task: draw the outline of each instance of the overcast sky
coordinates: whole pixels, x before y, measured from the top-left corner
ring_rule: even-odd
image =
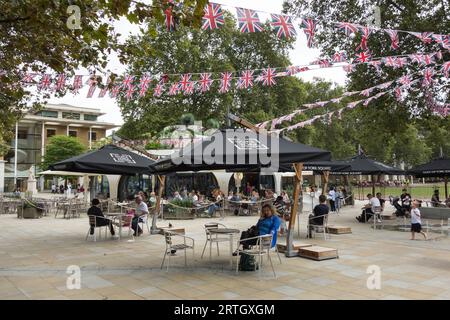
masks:
[[[56,99],[56,98],[51,99],[48,103],[64,103],[81,107],[99,108],[106,114],[100,118],[101,120],[118,124],[122,124],[123,122],[120,111],[115,101],[107,96],[103,98],[97,98],[98,91],[95,93],[93,98],[86,98],[87,88],[84,88],[79,94],[75,95],[68,93],[65,97]],[[214,2],[223,4],[225,9],[235,13],[235,9],[233,7],[237,6],[274,13],[281,13],[283,0],[215,0]],[[311,49],[306,46],[306,37],[297,27],[297,38],[294,49],[290,53],[290,59],[294,65],[304,65],[317,59],[320,55],[320,51],[316,49]],[[301,73],[300,78],[307,80],[311,80],[315,77],[319,77],[342,85],[345,84],[346,76],[345,72],[340,68],[328,68],[330,69],[317,70]],[[116,23],[116,29],[125,37],[130,34],[134,34],[138,32],[138,26],[129,24],[127,20],[123,19]],[[108,67],[113,71],[119,73],[123,73],[126,67],[119,63],[117,57],[112,56]],[[269,14],[259,13],[260,19],[264,21],[269,18]],[[80,70],[80,73],[87,74],[86,70]],[[195,70],[199,72],[203,70]]]

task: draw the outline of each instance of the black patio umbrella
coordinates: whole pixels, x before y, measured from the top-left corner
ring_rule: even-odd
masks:
[[[330,160],[332,161],[321,161],[305,162],[303,165],[303,170],[308,171],[314,171],[314,174],[321,174],[324,172],[343,170],[347,170],[351,169],[351,165],[341,162],[343,161],[336,161]],[[260,172],[262,168],[236,168],[232,169],[227,169],[226,172],[239,172],[243,171],[250,172]],[[278,172],[293,172],[295,171],[292,164],[284,164],[279,166]]]
[[[211,137],[200,142],[194,143],[185,147],[168,159],[161,160],[150,166],[150,171],[159,175],[166,174],[171,172],[190,171],[231,169],[260,170],[264,168],[269,171],[279,171],[280,166],[289,166],[293,164],[296,172],[294,194],[294,201],[291,212],[296,212],[298,205],[298,198],[300,191],[302,164],[306,162],[321,161],[331,161],[331,152],[293,142],[276,136],[242,129],[217,130]],[[291,256],[297,255],[293,248],[293,236],[296,214],[291,214],[288,231],[286,255]],[[164,178],[158,176],[160,180],[159,200],[161,195]]]
[[[143,173],[148,173],[148,167],[156,161],[114,145],[106,145],[97,150],[67,159],[49,166],[50,170],[103,174],[133,175]]]
[[[418,166],[408,170],[408,174],[421,178],[422,177],[443,177],[445,180],[445,197],[448,198],[448,177],[450,177],[450,158],[442,156],[441,157],[433,159],[427,163]]]
[[[150,166],[150,172],[158,174],[164,174],[172,172],[231,169],[259,170],[264,169],[271,171],[279,171],[281,167],[286,167],[290,166],[294,163],[299,163],[319,161],[328,161],[332,158],[330,152],[298,143],[291,142],[283,138],[272,136],[262,133],[257,133],[253,131],[241,129],[231,129],[227,130],[219,130],[209,138],[185,147],[175,154],[168,158],[160,160]]]
[[[342,160],[337,162],[350,165],[350,169],[336,170],[331,171],[330,174],[335,175],[372,175],[372,182],[374,176],[377,175],[387,174],[388,175],[404,175],[406,171],[385,164],[374,160],[369,158],[365,154],[360,154],[356,156],[346,160]],[[375,184],[373,184],[373,193],[375,193]]]

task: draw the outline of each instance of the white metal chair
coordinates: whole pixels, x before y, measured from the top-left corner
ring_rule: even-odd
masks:
[[[372,217],[373,221],[373,229],[376,230],[376,226],[378,222],[381,226],[383,226],[382,215],[381,216],[382,211],[382,207],[380,206],[375,206],[373,210],[374,213]]]
[[[263,264],[263,256],[267,256],[271,266],[274,277],[276,278],[276,274],[271,258],[270,254],[272,245],[272,241],[273,235],[268,233],[267,235],[263,235],[239,240],[238,245],[238,249],[242,242],[254,239],[256,239],[256,244],[251,247],[251,249],[246,249],[240,250],[240,254],[246,254],[252,256],[259,257],[258,277],[260,277]],[[237,274],[239,271],[239,263],[240,255],[237,255],[236,272]],[[256,270],[256,262],[255,264],[255,272]],[[281,263],[281,258],[280,261]]]
[[[121,232],[124,227],[127,228],[128,228],[128,237],[132,236],[131,237],[134,239],[134,231],[132,228],[132,221],[134,216],[132,215],[122,215],[124,216],[119,216],[119,221],[113,224],[119,227],[119,228]],[[122,235],[120,231],[119,237],[122,237]]]
[[[223,224],[216,222],[211,222],[204,225],[206,235],[206,239],[204,247],[202,253],[201,258],[202,260],[207,245],[209,241],[210,261],[212,258],[212,244],[216,242],[217,251],[217,255],[219,256],[220,255],[219,250],[219,242],[226,242],[230,241],[230,237],[220,237],[219,234],[213,234],[209,231],[212,229],[218,229],[220,225],[220,227],[226,228],[227,227]]]
[[[192,249],[193,259],[195,258],[194,251],[195,241],[193,238],[173,232],[166,231],[164,234],[165,238],[165,243],[166,245],[165,252],[161,266],[161,270],[164,266],[165,260],[168,255],[167,269],[166,271],[168,272],[170,264],[170,258],[172,254],[172,251],[184,250],[185,266],[187,266],[187,249]],[[175,244],[172,239],[177,237],[183,238],[183,242]],[[192,244],[187,244],[187,240],[191,240]]]
[[[317,216],[309,217],[308,220],[308,227],[307,238],[311,237],[310,236],[310,233],[314,232],[314,237],[316,233],[323,233],[324,239],[325,240],[327,240],[327,236],[328,230],[327,231],[328,223],[328,215],[320,215],[322,216]],[[323,217],[323,223],[322,225],[318,224],[314,224],[310,222],[313,220],[318,219]]]
[[[90,234],[91,227],[95,228],[94,229],[93,237],[94,241],[94,243],[97,239],[96,234],[96,230],[99,229],[99,239],[101,240],[102,229],[104,226],[105,230],[105,240],[107,237],[107,232],[109,231],[109,227],[112,222],[111,220],[105,217],[98,216],[92,215],[88,215],[89,221],[89,227],[85,240],[87,241]],[[97,219],[107,220],[110,223],[106,225],[97,226]]]
[[[139,218],[138,222],[138,226],[141,226],[141,229],[144,230],[144,225],[145,225],[150,235],[150,227],[148,222],[150,218],[150,212],[146,215],[144,215]]]

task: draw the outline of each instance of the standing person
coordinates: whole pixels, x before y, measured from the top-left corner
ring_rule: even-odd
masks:
[[[402,192],[401,196],[400,196],[402,208],[408,213],[410,213],[411,209],[411,196],[407,191],[407,189],[403,189]]]
[[[415,240],[415,233],[419,233],[423,235],[425,239],[426,241],[427,239],[427,235],[426,233],[422,231],[421,222],[421,214],[419,209],[421,206],[421,202],[418,200],[414,200],[412,204],[411,217],[411,240]]]
[[[56,193],[56,186],[54,182],[53,182],[51,186],[51,192],[52,194]]]
[[[334,189],[334,187],[331,187],[328,194],[330,205],[331,212],[335,212],[336,210],[335,204],[336,198],[336,193]]]
[[[133,219],[132,220],[132,228],[134,231],[134,236],[140,236],[143,232],[143,230],[139,227],[138,223],[144,221],[145,217],[149,213],[147,204],[143,201],[142,197],[138,195],[135,199],[137,206],[135,210]]]
[[[336,191],[335,198],[335,208],[337,212],[339,212],[342,205],[343,198],[343,194],[340,187],[338,187]]]
[[[71,183],[69,182],[67,186],[67,197],[69,197],[71,195],[72,187]]]
[[[369,203],[364,206],[363,209],[362,214],[356,218],[359,222],[364,223],[368,221],[374,214],[375,210],[375,207],[381,207],[379,199],[375,197],[371,194],[369,193],[367,196],[368,200],[369,198]]]
[[[312,239],[312,233],[313,225],[317,225],[322,226],[324,217],[328,215],[329,213],[329,208],[326,203],[327,199],[328,198],[324,195],[320,195],[319,198],[319,204],[315,206],[313,210],[313,214],[309,215],[308,234],[310,239],[311,237]]]

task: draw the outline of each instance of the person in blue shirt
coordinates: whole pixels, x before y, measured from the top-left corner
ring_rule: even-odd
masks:
[[[245,241],[241,242],[244,250],[249,249],[251,245],[256,245],[258,239],[244,240],[246,239],[251,238],[262,235],[273,234],[272,247],[276,245],[277,237],[277,232],[280,226],[281,222],[280,218],[276,215],[276,210],[273,206],[269,204],[265,204],[262,208],[262,212],[261,216],[256,225],[247,230],[242,232],[240,239]],[[232,255],[237,255],[239,251],[237,251]]]

